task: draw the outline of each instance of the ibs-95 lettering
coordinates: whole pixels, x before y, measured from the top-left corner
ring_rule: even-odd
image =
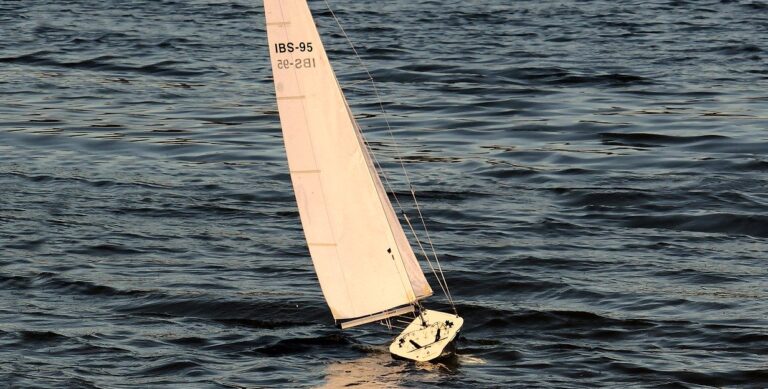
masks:
[[[277,59],[277,69],[297,69],[315,68],[316,66],[315,58],[297,58],[293,60],[287,59]]]
[[[292,53],[296,51],[301,52],[308,52],[308,53],[313,51],[312,42],[300,42],[296,43],[292,42],[288,42],[284,43],[275,43],[274,48],[276,53]]]

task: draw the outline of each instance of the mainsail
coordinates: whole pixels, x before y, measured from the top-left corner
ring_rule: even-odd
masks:
[[[305,237],[324,296],[335,319],[341,321],[370,317],[370,319],[354,320],[355,325],[404,311],[398,308],[412,304],[432,293],[378,175],[325,52],[306,0],[264,0],[267,31],[277,102],[291,177]]]

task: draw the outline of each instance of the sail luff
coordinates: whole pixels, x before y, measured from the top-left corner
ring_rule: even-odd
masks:
[[[291,177],[304,233],[320,284],[334,318],[338,320],[353,319],[381,313],[414,302],[423,295],[423,287],[415,292],[413,279],[424,276],[411,254],[403,250],[402,241],[407,241],[399,223],[393,224],[391,217],[394,213],[379,180],[337,80],[330,65],[307,4],[305,0],[264,0],[270,53],[278,107]],[[419,274],[414,277],[414,263]]]
[[[288,158],[289,170],[298,204],[302,180],[301,175],[319,174],[320,170],[315,154],[312,150],[311,135],[306,115],[281,115],[280,116],[287,154],[293,149],[295,154],[304,155],[309,158]],[[282,7],[284,2],[277,0],[264,0],[264,6],[268,40],[270,47],[270,56],[273,57],[272,45],[278,38],[272,39],[278,30],[284,34],[283,41],[290,41],[289,33],[287,28],[291,23]],[[280,90],[273,63],[273,76],[276,88],[275,93],[280,112],[297,110],[293,107],[303,102],[307,96],[301,93],[300,88],[296,88],[300,93],[292,93]],[[326,230],[331,236],[315,236],[313,241],[304,231],[309,251],[336,251],[330,222]],[[301,212],[308,217],[316,220],[329,219],[323,207],[317,207],[311,211]],[[352,305],[351,299],[343,297],[351,295],[348,290],[344,293],[336,293],[335,299],[344,301],[339,304]],[[341,263],[336,263],[337,270],[333,273],[344,278],[345,274],[341,269]],[[324,202],[322,189],[315,192],[314,196],[321,198],[320,202]],[[295,84],[300,85],[299,75],[294,74]],[[344,280],[340,283],[346,288],[348,283]],[[272,16],[267,11],[270,7],[273,11]],[[322,271],[316,265],[316,272]],[[306,133],[300,133],[301,129],[305,129]],[[292,118],[299,122],[291,123]],[[284,129],[293,128],[290,132]],[[279,19],[275,17],[279,13]],[[321,186],[315,183],[315,187]],[[313,218],[312,212],[316,214]]]

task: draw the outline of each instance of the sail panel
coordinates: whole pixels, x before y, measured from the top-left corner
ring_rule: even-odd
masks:
[[[323,293],[336,320],[364,317],[411,303],[426,295],[423,285],[414,290],[414,279],[424,278],[396,218],[369,158],[327,57],[305,0],[265,0],[264,4],[275,88],[287,155],[303,229]]]
[[[304,104],[303,99],[282,99],[278,101],[278,110],[281,112],[286,112],[283,125],[293,130],[282,135],[286,138],[284,143],[291,148],[290,153],[295,157],[289,159],[289,169],[294,172],[306,172],[317,171],[319,168],[313,157],[312,145],[304,112]]]
[[[315,203],[321,203],[325,202],[321,178],[319,173],[293,172],[292,175],[293,186],[297,204],[300,210],[300,217],[305,233],[305,237],[308,243],[335,243],[335,239],[333,233],[333,229],[327,209],[321,206],[315,206]]]

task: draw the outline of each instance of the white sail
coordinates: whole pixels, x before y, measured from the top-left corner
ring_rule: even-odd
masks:
[[[336,320],[345,320],[377,314],[412,303],[432,293],[381,183],[327,57],[306,0],[264,0],[268,40],[278,107],[291,177],[306,240],[324,296]],[[358,325],[366,320],[357,320]]]

